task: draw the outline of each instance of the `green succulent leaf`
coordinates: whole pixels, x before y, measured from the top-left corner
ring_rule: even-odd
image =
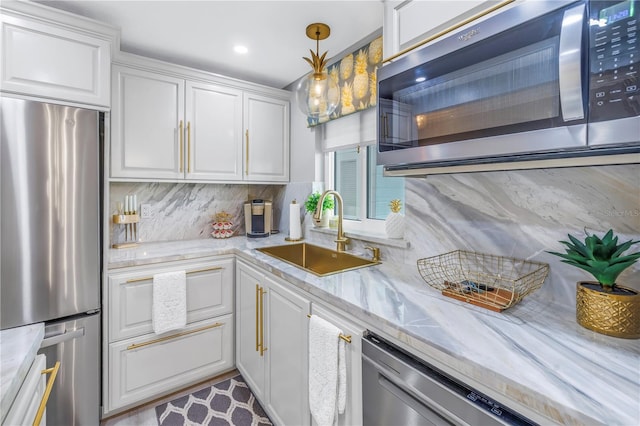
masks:
[[[574,251],[568,251],[565,255],[564,253],[552,252],[549,251],[548,253],[558,256],[573,262],[575,263],[584,264],[584,257],[582,256],[578,253]]]
[[[593,271],[591,267],[587,265],[579,264],[570,261],[564,260],[560,261],[564,263],[570,264],[586,271],[593,275]]]
[[[585,230],[586,236],[583,242],[569,234],[569,241],[560,241],[565,247],[566,253],[547,251],[549,253],[562,258],[561,262],[583,269],[593,275],[599,283],[605,286],[613,286],[620,273],[640,259],[640,252],[624,255],[622,254],[632,246],[640,241],[630,240],[618,245],[618,236],[614,235],[613,230],[608,230],[602,238],[594,234],[589,234]]]
[[[640,253],[637,253],[633,254],[613,259],[609,262],[612,265],[626,262],[631,261],[631,265],[632,264],[639,258],[640,258]]]
[[[581,242],[571,235],[567,235],[573,244],[574,249],[581,253],[584,256],[588,258],[593,259],[593,255],[586,245]]]
[[[635,241],[631,240],[628,241],[620,245],[617,249],[612,255],[613,258],[620,256],[623,252],[630,248],[633,244],[640,242],[640,240]]]

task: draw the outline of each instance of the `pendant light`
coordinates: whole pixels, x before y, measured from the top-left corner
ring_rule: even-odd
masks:
[[[328,52],[324,52],[320,57],[319,52],[319,41],[328,38],[330,34],[330,29],[328,25],[321,23],[314,23],[307,26],[306,33],[309,38],[316,40],[316,53],[310,50],[311,58],[303,57],[314,70],[302,78],[299,83],[296,90],[296,97],[299,108],[307,117],[323,121],[329,117],[335,110],[339,103],[340,97],[340,92],[338,83],[329,76],[325,68],[327,61],[325,58]]]

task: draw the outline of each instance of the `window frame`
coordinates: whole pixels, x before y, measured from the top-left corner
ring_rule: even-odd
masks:
[[[371,219],[367,217],[368,201],[368,178],[367,149],[369,145],[357,145],[356,147],[360,173],[358,184],[360,187],[360,195],[358,217],[361,219],[343,219],[343,227],[346,232],[365,234],[370,234],[382,237],[386,236],[384,219]],[[329,151],[324,153],[324,180],[325,188],[335,188],[335,151]],[[348,147],[344,147],[343,149],[348,149]]]

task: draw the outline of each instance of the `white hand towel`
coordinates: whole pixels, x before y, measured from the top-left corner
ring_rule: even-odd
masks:
[[[311,414],[318,426],[331,426],[337,422],[338,414],[344,412],[346,401],[346,387],[345,342],[339,338],[342,331],[327,321],[314,315],[310,317],[309,328],[309,400]]]
[[[340,338],[338,341],[338,413],[343,414],[345,410],[346,406],[347,380],[346,361],[346,342]],[[336,423],[337,421],[337,415],[336,417]]]
[[[167,273],[157,274],[153,276],[153,290],[152,319],[153,329],[156,334],[160,334],[185,327],[186,323],[186,275],[185,271],[177,271]]]

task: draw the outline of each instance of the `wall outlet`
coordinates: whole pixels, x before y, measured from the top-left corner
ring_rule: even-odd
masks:
[[[141,206],[140,217],[143,219],[148,218],[152,218],[153,216],[153,212],[150,204],[141,204]]]

